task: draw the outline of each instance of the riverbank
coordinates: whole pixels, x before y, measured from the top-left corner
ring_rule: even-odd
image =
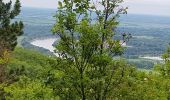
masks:
[[[41,47],[48,50],[53,53],[57,56],[58,56],[58,54],[54,52],[55,48],[53,45],[54,43],[55,42],[59,39],[57,38],[48,38],[44,39],[36,39],[31,42],[32,45],[39,47]]]

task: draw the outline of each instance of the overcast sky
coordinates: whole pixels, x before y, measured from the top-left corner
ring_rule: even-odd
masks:
[[[164,16],[170,16],[170,0],[123,0],[125,1],[124,4],[125,5],[129,7],[128,13],[141,14],[159,15]],[[47,8],[57,8],[57,4],[58,0],[21,0],[23,8],[24,7],[30,7]],[[11,0],[14,1],[16,0]],[[6,1],[8,0],[4,0]]]

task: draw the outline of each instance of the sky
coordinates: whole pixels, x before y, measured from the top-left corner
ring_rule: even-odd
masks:
[[[128,13],[137,14],[144,14],[164,16],[170,16],[170,0],[124,0],[125,2],[124,1],[123,5],[128,7],[129,9],[128,8]],[[60,0],[21,0],[23,8],[24,7],[29,7],[46,8],[52,8],[56,9],[57,7],[57,2]],[[7,1],[9,0],[5,0],[3,1]],[[14,1],[16,0],[11,0]]]
[[[141,14],[157,15],[166,16],[170,16],[170,0],[125,0],[125,6],[126,4],[129,8],[128,12],[130,13]]]

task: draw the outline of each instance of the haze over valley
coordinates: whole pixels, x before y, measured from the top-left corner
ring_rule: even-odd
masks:
[[[170,35],[170,19],[169,17],[159,16],[139,15],[135,14],[126,14],[128,15],[124,15],[119,18],[120,24],[117,29],[115,39],[122,39],[121,35],[123,34],[121,33],[129,33],[133,36],[132,37],[129,42],[126,43],[127,47],[123,56],[124,57],[129,59],[129,61],[136,60],[139,62],[134,64],[138,65],[142,66],[143,62],[149,63],[144,66],[147,68],[152,68],[154,60],[159,61],[161,60],[161,56],[165,50],[165,49],[170,41],[169,39]],[[56,11],[53,9],[33,8],[22,7],[22,13],[15,19],[17,20],[21,20],[24,22],[25,26],[25,32],[24,37],[21,43],[23,47],[30,48],[35,48],[41,51],[48,53],[50,53],[46,51],[50,51],[52,52],[52,43],[53,45],[54,40],[50,38],[56,38],[57,36],[52,34],[51,29],[55,22],[55,18],[52,16],[54,16]],[[153,59],[154,57],[158,58],[160,59]],[[148,57],[151,57],[148,62]],[[51,46],[45,46],[47,45],[51,45]],[[44,41],[40,40],[44,39]],[[36,48],[39,47],[41,48]]]

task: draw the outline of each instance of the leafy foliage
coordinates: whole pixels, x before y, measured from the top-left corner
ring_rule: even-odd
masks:
[[[22,76],[18,82],[12,84],[12,85],[5,87],[4,86],[4,91],[8,94],[10,94],[5,97],[5,98],[9,100],[31,100],[29,99],[34,100],[38,100],[42,99],[47,100],[52,99],[53,96],[52,89],[51,89],[47,87],[43,84],[42,83],[40,80],[32,80],[27,77]]]
[[[17,44],[17,37],[23,34],[23,23],[21,21],[19,22],[16,21],[12,23],[12,21],[11,20],[15,18],[18,14],[19,16],[20,11],[20,7],[21,7],[19,0],[16,0],[15,4],[14,5],[12,9],[12,1],[8,2],[9,3],[4,3],[3,0],[0,0],[0,61],[3,62],[4,62],[4,59],[8,59],[5,55],[7,51],[9,53],[14,50],[14,49]],[[4,64],[0,64],[0,71],[1,69],[0,76],[0,82],[4,82],[5,80],[5,73],[4,68],[5,64],[3,63]],[[7,63],[6,61],[5,63]]]
[[[17,22],[11,23],[11,20],[15,18],[18,14],[19,16],[20,10],[21,5],[19,1],[20,0],[16,0],[15,4],[14,5],[13,10],[12,7],[12,3],[11,1],[7,3],[5,3],[1,0],[0,1],[0,43],[1,47],[0,50],[2,51],[4,49],[10,50],[14,50],[14,49],[17,44],[17,36],[19,36],[23,34],[23,24],[20,20],[20,22],[15,21]]]
[[[27,50],[28,49],[17,48],[14,52],[13,57],[10,62],[6,70],[10,78],[16,80],[10,84],[4,83],[0,85],[0,89],[4,91],[4,96],[0,96],[10,100],[16,99],[14,100],[37,100],[42,99],[47,100],[52,99],[56,100],[61,99],[74,99],[81,98],[79,93],[77,89],[80,89],[79,86],[81,82],[79,74],[74,66],[72,61],[68,62],[68,59],[55,58],[46,56],[35,51]],[[84,89],[87,97],[87,99],[91,99],[96,100],[96,98],[100,93],[104,92],[102,88],[108,85],[109,76],[114,72],[112,79],[111,77],[112,84],[109,85],[109,92],[107,95],[107,99],[113,100],[117,99],[138,100],[168,100],[169,96],[169,77],[163,75],[159,73],[160,69],[154,72],[154,71],[147,72],[138,70],[131,65],[128,64],[124,61],[118,60],[114,60],[106,64],[107,58],[102,56],[101,58],[95,57],[95,61],[94,65],[89,64],[88,70],[86,70],[85,74],[82,80],[86,88]],[[107,67],[106,71],[101,74],[100,70],[95,70],[96,66],[103,63],[111,67]],[[114,68],[114,70],[110,70],[109,68]],[[106,74],[108,76],[103,76]]]
[[[55,59],[53,57],[49,57],[35,51],[20,48],[16,48],[14,52],[13,53],[12,58],[11,58],[7,67],[6,70],[7,77],[9,81],[6,83],[1,84],[0,89],[3,90],[3,95],[0,95],[1,99],[4,98],[12,100],[14,99],[19,100],[31,100],[29,99],[36,100],[43,99],[47,100],[50,98],[54,97],[53,94],[52,88],[46,87],[45,81],[46,83],[46,78],[48,75],[50,70],[52,70],[52,66],[57,63]]]
[[[119,8],[119,4],[123,1],[115,0],[117,1],[104,0],[101,2],[97,2],[105,9],[101,10],[94,5],[93,4],[91,8],[90,2],[94,1],[64,0],[64,2],[59,2],[59,9],[56,15],[56,23],[52,29],[53,32],[59,36],[61,40],[59,42],[56,47],[57,50],[61,55],[63,59],[61,59],[61,68],[59,68],[59,72],[63,73],[59,80],[54,77],[48,82],[52,85],[57,92],[58,88],[55,83],[55,79],[60,82],[61,78],[61,83],[57,84],[61,87],[59,92],[55,93],[62,99],[80,99],[84,100],[89,99],[104,100],[110,97],[111,90],[118,84],[117,81],[121,81],[121,79],[125,77],[124,75],[129,67],[126,65],[121,68],[121,65],[118,64],[111,58],[116,55],[120,55],[123,53],[123,49],[119,40],[113,40],[114,30],[118,24],[115,18],[119,17],[119,14],[123,14],[126,12],[126,8]],[[96,20],[93,20],[91,14],[87,11],[92,10],[97,14]],[[116,11],[117,7],[120,10]],[[75,93],[71,91],[76,90]],[[126,36],[123,37],[127,40]],[[92,11],[89,12],[93,13]]]
[[[57,51],[61,57],[50,56],[44,55],[38,52],[20,48],[16,48],[14,52],[9,54],[8,49],[12,50],[16,47],[13,44],[9,45],[5,45],[7,51],[3,51],[2,56],[6,59],[0,59],[1,64],[8,62],[5,70],[7,75],[8,81],[0,84],[0,99],[15,100],[78,100],[124,100],[170,100],[170,81],[169,77],[170,73],[170,52],[169,48],[163,56],[165,62],[162,64],[156,65],[155,70],[149,71],[142,71],[129,64],[124,60],[117,58],[113,59],[116,55],[121,55],[124,51],[119,40],[114,40],[113,38],[116,27],[118,24],[117,18],[122,14],[126,13],[127,8],[123,8],[118,4],[124,1],[120,0],[104,0],[96,3],[90,0],[64,0],[63,2],[59,2],[59,10],[56,15],[56,20],[57,22],[51,30],[60,37],[60,41],[56,46]],[[9,10],[8,12],[10,16],[4,16],[9,19],[2,20],[3,25],[0,27],[9,26],[6,29],[10,31],[10,27],[17,27],[18,31],[12,31],[18,33],[22,33],[22,23],[14,24],[10,25],[10,19],[12,19],[20,13],[20,2],[17,0],[14,6],[14,10],[10,10],[11,2],[5,4],[0,0],[0,5],[3,5],[5,10]],[[123,42],[125,42],[131,37],[123,33]],[[96,18],[92,19],[91,13],[96,13]],[[96,4],[100,5],[104,9],[98,9]],[[16,41],[17,37],[13,40]],[[89,4],[93,2],[93,5]]]

